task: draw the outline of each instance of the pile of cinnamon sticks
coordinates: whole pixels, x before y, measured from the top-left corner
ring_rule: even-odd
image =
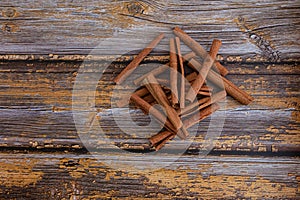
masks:
[[[161,149],[167,142],[177,136],[182,139],[186,139],[189,135],[187,129],[209,116],[221,107],[217,104],[228,94],[244,105],[248,104],[254,99],[250,95],[240,89],[224,77],[228,74],[228,70],[216,60],[217,53],[221,45],[221,40],[213,40],[209,53],[197,42],[179,28],[175,27],[172,32],[177,36],[170,39],[170,62],[159,67],[133,81],[135,85],[142,86],[131,95],[130,101],[140,108],[144,113],[152,115],[165,129],[149,138],[151,145],[157,150]],[[118,76],[113,80],[117,84],[122,84],[124,81],[143,60],[159,43],[164,38],[164,34],[159,34],[146,48],[142,50]],[[193,51],[185,55],[181,55],[181,41]],[[128,104],[128,98],[121,98],[117,103],[120,108]],[[170,71],[168,79],[162,79],[158,76],[168,69]],[[160,104],[165,110],[165,114],[153,107],[154,104]],[[216,86],[217,90],[212,88],[207,85],[207,81]],[[194,71],[188,74],[184,71],[188,67]],[[200,62],[196,59],[196,55],[203,60]],[[170,87],[165,87],[166,83]],[[187,88],[188,84],[191,87]]]

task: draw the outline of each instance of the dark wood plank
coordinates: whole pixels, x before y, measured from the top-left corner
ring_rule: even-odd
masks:
[[[113,68],[123,68],[127,63],[133,59],[133,56],[123,56],[118,58],[112,57],[116,59],[114,60],[110,59],[110,57],[106,57],[106,60],[98,58],[99,61],[91,60],[89,65],[88,58],[86,62],[78,61],[76,59],[72,60],[56,59],[58,60],[42,60],[36,61],[32,60],[24,61],[21,59],[17,61],[12,60],[8,61],[0,61],[0,73],[9,73],[13,72],[20,73],[68,73],[77,72],[80,67],[86,66],[86,69],[89,69],[93,72],[98,72],[106,66],[106,73],[113,73]],[[288,62],[275,63],[263,62],[235,62],[222,62],[224,66],[229,70],[229,74],[233,74],[240,75],[238,74],[253,75],[272,75],[276,74],[281,75],[299,75],[300,71],[299,62],[294,61]],[[166,63],[170,60],[168,56],[149,56],[141,63],[144,64],[152,62],[157,62]]]
[[[214,118],[205,120],[196,126],[189,129],[191,135],[196,135],[196,138],[191,138],[176,145],[173,149],[180,148],[184,145],[191,143],[187,153],[193,153],[202,149],[203,147],[208,128],[215,132],[221,131],[220,137],[216,138],[214,149],[212,153],[216,152],[231,153],[233,154],[238,153],[250,154],[255,153],[291,153],[300,152],[300,128],[299,117],[293,116],[295,112],[298,116],[300,111],[278,110],[255,110],[247,109],[243,110],[235,109],[237,110],[218,111]],[[101,143],[103,135],[98,131],[91,133],[89,140],[82,140],[82,133],[76,131],[72,113],[71,111],[61,112],[38,111],[16,110],[2,110],[0,116],[0,147],[5,148],[24,148],[47,149],[69,149],[98,148],[102,149]],[[129,123],[131,119],[127,119],[123,117],[114,116],[108,111],[102,111],[99,115],[101,116],[100,125],[106,136],[119,147],[126,149],[148,150],[150,148],[146,138],[156,133],[158,125],[149,127],[142,127],[149,123],[149,118],[145,116],[140,112],[131,112],[132,119],[139,127],[139,132],[134,128],[126,135],[115,122],[115,120],[122,120],[123,123]],[[224,126],[216,121],[224,119]],[[98,125],[95,129],[99,129]]]
[[[39,2],[34,0],[26,1],[11,1],[5,0],[0,2],[1,14],[0,19],[2,27],[0,32],[1,42],[0,54],[11,54],[10,59],[23,58],[20,54],[28,54],[24,57],[31,58],[29,54],[42,55],[42,58],[57,58],[61,55],[70,55],[75,60],[77,54],[88,54],[94,48],[99,49],[102,55],[114,54],[121,49],[127,52],[142,47],[160,31],[165,31],[171,36],[171,28],[178,25],[182,27],[194,38],[206,47],[210,45],[213,38],[219,38],[224,42],[220,52],[227,60],[238,59],[249,60],[276,60],[279,54],[282,60],[299,59],[299,19],[299,3],[295,1],[258,1],[253,0],[245,2],[233,1],[180,1],[176,0],[160,1],[149,0],[145,1],[103,1],[89,0],[84,2],[78,1],[51,1]],[[119,40],[116,45],[110,45],[108,49],[105,45],[95,46],[110,38],[119,37]],[[159,48],[166,49],[167,41],[166,39]]]
[[[0,199],[103,199],[127,197],[131,199],[151,198],[160,199],[169,199],[180,198],[196,199],[200,198],[207,199],[223,198],[230,199],[281,199],[299,199],[299,183],[300,171],[298,158],[275,157],[271,158],[255,157],[216,157],[212,156],[200,158],[185,156],[174,162],[170,156],[148,156],[149,160],[144,162],[143,165],[159,162],[168,166],[155,171],[140,171],[124,167],[113,169],[106,161],[140,163],[141,156],[122,157],[110,155],[94,157],[90,155],[30,153],[25,154],[19,153],[0,153],[0,178]]]

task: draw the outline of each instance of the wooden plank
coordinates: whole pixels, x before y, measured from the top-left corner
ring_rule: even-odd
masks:
[[[122,50],[126,52],[139,49],[151,40],[159,31],[167,31],[171,36],[171,28],[178,25],[182,27],[194,38],[206,47],[210,44],[213,38],[219,38],[224,42],[220,52],[227,60],[238,59],[249,60],[276,60],[279,54],[282,60],[299,59],[299,17],[298,12],[300,4],[296,1],[259,1],[251,0],[246,2],[232,1],[180,1],[176,0],[144,1],[103,1],[89,0],[84,2],[64,0],[60,1],[47,1],[39,2],[34,0],[20,1],[13,1],[5,0],[0,2],[1,14],[0,19],[2,27],[0,32],[1,42],[0,54],[11,54],[10,59],[22,58],[21,54],[33,54],[40,55],[44,58],[57,58],[61,55],[72,55],[89,54],[90,50],[95,48],[99,50],[101,55],[115,55],[117,51]],[[104,45],[96,46],[109,38],[119,37],[117,42],[108,48]],[[166,49],[167,41],[166,39],[159,48]]]
[[[133,168],[122,167],[118,169],[111,168],[107,161],[141,163],[141,156],[123,157],[110,155],[94,157],[90,155],[65,154],[25,153],[0,153],[0,178],[0,199],[102,199],[128,197],[132,199],[150,198],[161,199],[196,199],[200,198],[209,199],[220,197],[228,199],[278,199],[282,198],[295,199],[299,198],[299,183],[300,171],[298,158],[281,158],[275,157],[271,158],[255,157],[220,157],[210,156],[202,158],[185,156],[174,162],[170,156],[150,156],[148,161],[143,162],[143,165],[159,162],[168,165],[155,171],[132,171]]]
[[[72,86],[74,79],[74,75],[58,74],[0,74],[2,83],[0,93],[0,102],[1,108],[7,109],[16,108],[25,108],[34,109],[38,108],[55,111],[64,110],[70,110],[72,107]],[[298,76],[292,75],[282,75],[279,81],[277,75],[268,76],[264,75],[254,76],[237,76],[233,75],[227,77],[247,92],[254,96],[255,100],[249,107],[253,109],[287,109],[289,108],[298,110],[299,106],[299,94],[298,90],[299,82]],[[112,90],[114,86],[105,82],[101,82],[96,92],[96,108],[109,108],[111,105]],[[233,108],[240,107],[240,104],[228,97],[227,106],[229,108]],[[120,89],[115,89],[115,94],[121,95],[126,93],[128,90]]]
[[[126,134],[120,129],[114,120],[122,120],[123,123],[129,123],[131,119],[124,118],[119,110],[120,116],[113,116],[110,111],[104,111],[100,113],[101,119],[99,119],[100,127],[96,126],[96,130],[102,129],[104,133],[97,131],[89,136],[90,140],[82,140],[82,133],[76,131],[72,113],[71,111],[61,112],[38,111],[18,110],[2,110],[0,116],[0,147],[5,148],[21,148],[48,149],[67,149],[102,148],[103,134],[118,146],[125,149],[149,150],[149,144],[146,138],[156,133],[158,125],[147,127],[150,119],[141,113],[143,112],[131,112],[132,120],[137,123],[139,129],[131,127],[131,132]],[[191,143],[187,153],[196,153],[203,148],[208,128],[213,132],[221,131],[221,135],[216,139],[213,152],[219,152],[235,154],[238,153],[250,154],[255,153],[281,153],[293,154],[300,151],[300,128],[299,117],[293,115],[299,115],[300,111],[282,110],[255,110],[247,109],[243,110],[235,109],[237,110],[220,111],[216,112],[215,117],[211,119],[207,119],[200,123],[200,126],[195,126],[189,129],[190,134],[195,136],[174,146],[175,149]],[[223,117],[225,121],[224,125],[216,120],[222,121]]]
[[[66,63],[30,62],[26,63],[22,62],[5,62],[1,64],[0,81],[1,85],[0,96],[0,102],[1,108],[39,108],[58,111],[61,110],[70,110],[72,103],[72,90],[78,71],[79,63]],[[299,109],[299,93],[298,89],[299,83],[299,63],[287,64],[268,64],[264,63],[260,64],[255,63],[251,64],[228,64],[231,74],[226,77],[230,80],[255,97],[255,102],[250,105],[250,108],[257,109],[285,109],[290,108]],[[97,62],[86,68],[91,75],[96,72],[103,69],[103,67],[110,65],[102,76],[98,85],[96,95],[96,106],[99,108],[108,108],[111,104],[110,100],[114,86],[112,82],[113,78],[127,63],[117,63],[111,65],[108,63],[98,64]],[[232,108],[239,106],[235,101],[228,101],[227,107]],[[116,88],[120,95],[127,91],[121,88]],[[277,76],[280,75],[280,80]]]
[[[1,107],[0,120],[1,139],[0,144],[2,148],[31,148],[54,149],[82,149],[83,145],[79,139],[74,124],[71,111],[72,107],[72,88],[81,62],[39,62],[33,61],[27,62],[19,61],[1,63],[0,82],[0,103]],[[226,77],[255,97],[255,101],[248,106],[242,106],[229,97],[221,111],[227,110],[225,124],[222,135],[215,145],[215,151],[228,152],[250,152],[299,152],[299,146],[299,82],[299,63],[270,64],[266,63],[228,63],[231,74]],[[108,125],[104,126],[123,148],[132,149],[147,149],[145,137],[142,139],[127,141],[135,137],[123,137],[121,133],[110,114],[111,100],[111,92],[114,87],[111,81],[115,73],[121,70],[126,64],[126,63],[115,63],[107,69],[98,85],[96,96],[96,106],[100,115],[107,113],[104,122]],[[204,132],[209,124],[209,119],[201,124],[203,129],[199,130],[199,134],[189,149],[190,154],[202,148]],[[92,62],[86,66],[90,75],[101,70],[111,64],[107,62]],[[133,112],[132,117],[141,124],[147,124],[149,119],[138,112]],[[118,89],[120,95],[128,89]],[[153,130],[145,129],[149,135]],[[197,133],[197,129],[191,132]]]
[[[61,60],[33,61],[31,60],[25,61],[0,61],[0,73],[9,73],[13,72],[20,73],[68,73],[77,72],[80,67],[86,66],[86,69],[92,72],[98,72],[106,66],[105,74],[113,74],[115,69],[124,68],[128,62],[134,58],[131,56],[123,56],[116,59],[117,60],[111,60],[108,56],[106,61],[102,60],[96,61],[85,62],[73,60],[67,60],[69,61]],[[299,62],[292,61],[290,62],[273,63],[265,62],[235,62],[225,62],[221,63],[228,69],[230,75],[234,74],[239,75],[239,74],[252,75],[270,75],[274,74],[283,75],[299,75],[300,71]],[[169,62],[169,58],[166,56],[150,56],[145,58],[145,60],[142,65],[147,63],[154,62],[160,62],[165,63]]]

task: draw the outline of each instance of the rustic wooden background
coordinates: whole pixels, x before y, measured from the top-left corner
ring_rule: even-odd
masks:
[[[104,1],[88,0],[84,2],[76,0],[33,0],[17,1],[1,0],[0,5],[0,62],[0,199],[104,199],[112,197],[183,199],[209,199],[213,198],[228,199],[277,199],[281,198],[294,199],[300,198],[299,186],[300,176],[299,164],[300,140],[300,112],[299,108],[300,62],[300,28],[299,1],[263,1],[251,0],[244,2],[228,0],[222,1],[184,1],[172,0],[116,1],[112,0]],[[72,116],[72,89],[79,68],[83,60],[89,59],[91,67],[97,59],[102,67],[108,65],[117,51],[129,52],[143,46],[160,31],[169,30],[167,37],[171,36],[171,29],[175,26],[179,26],[207,48],[215,37],[224,41],[218,58],[229,70],[228,79],[255,97],[255,101],[248,106],[242,106],[229,97],[227,98],[226,119],[222,133],[212,152],[206,158],[200,158],[196,155],[202,146],[203,132],[198,134],[190,147],[180,159],[163,169],[151,172],[129,172],[110,168],[104,161],[121,159],[109,154],[100,158],[103,162],[99,162],[88,152],[78,136]],[[100,113],[109,110],[112,79],[133,57],[130,53],[116,60],[97,86],[96,105]],[[110,135],[119,139],[120,148],[143,152],[148,149],[144,145],[145,140],[136,140],[127,136],[123,137],[114,123],[108,117],[105,122]],[[110,49],[97,45],[118,33],[128,36]],[[157,51],[147,58],[147,61],[166,62],[167,56],[162,55]],[[175,155],[166,153],[159,162],[166,163]],[[100,55],[86,56],[96,47]],[[203,130],[207,128],[210,119],[203,121]],[[163,40],[160,48],[167,48],[167,40]],[[138,112],[133,117],[147,119]],[[133,39],[137,43],[131,45]]]

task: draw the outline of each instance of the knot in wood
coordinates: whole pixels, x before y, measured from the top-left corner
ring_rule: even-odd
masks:
[[[4,10],[3,9],[2,14],[3,16],[8,18],[12,18],[16,16],[16,9],[12,8],[8,8]]]
[[[130,14],[132,15],[136,15],[143,14],[145,10],[145,6],[141,3],[137,1],[136,2],[132,2],[127,4],[127,6],[126,6],[129,13]]]
[[[12,33],[18,31],[18,29],[19,29],[17,25],[13,23],[5,23],[4,25],[3,23],[2,30],[4,32]]]

